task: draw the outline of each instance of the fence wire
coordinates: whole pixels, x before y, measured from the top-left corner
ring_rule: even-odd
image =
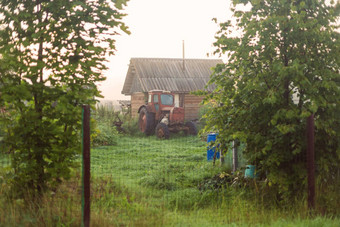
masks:
[[[122,212],[121,216],[128,215],[133,219],[141,216],[137,214],[131,216],[131,212],[146,212],[137,210],[139,206],[149,206],[153,209],[157,209],[160,212],[182,210],[191,210],[199,207],[203,207],[222,199],[216,194],[209,194],[209,191],[222,185],[217,182],[213,183],[209,182],[209,178],[222,172],[231,173],[233,160],[232,153],[232,148],[230,145],[225,158],[225,164],[222,166],[219,158],[213,167],[213,162],[207,160],[208,144],[206,138],[200,138],[197,136],[187,136],[181,134],[171,134],[170,140],[159,140],[155,135],[148,137],[143,136],[139,137],[135,137],[124,134],[119,134],[117,138],[117,144],[113,146],[100,146],[92,148],[91,153],[91,176],[98,180],[106,185],[93,185],[94,195],[97,203],[102,204],[111,205]],[[239,170],[243,171],[246,163],[242,156],[242,145],[238,150]],[[111,197],[108,202],[99,196],[105,190],[113,190],[114,197]],[[220,204],[224,203],[220,200]],[[151,203],[147,205],[143,203]]]

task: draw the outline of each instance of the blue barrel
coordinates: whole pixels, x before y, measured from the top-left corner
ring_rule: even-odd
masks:
[[[207,149],[207,160],[210,161],[208,160],[213,160],[214,155],[215,151],[215,146],[212,147],[208,146]],[[208,145],[210,143],[208,142],[216,141],[216,138],[218,134],[216,133],[210,133],[209,135],[208,133],[207,140]],[[220,153],[219,151],[216,155],[216,158],[219,159],[220,157]]]
[[[255,176],[255,166],[253,165],[246,165],[245,173],[245,177],[248,178],[254,178]]]

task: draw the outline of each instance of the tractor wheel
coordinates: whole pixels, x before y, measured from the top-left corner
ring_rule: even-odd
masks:
[[[185,126],[188,127],[188,131],[187,129],[186,134],[193,135],[197,135],[198,131],[196,126],[195,123],[194,123],[190,121],[188,122],[187,123],[186,121]]]
[[[156,127],[156,134],[158,138],[163,139],[169,139],[170,135],[170,133],[167,125],[163,123],[158,123]]]
[[[139,115],[139,125],[140,131],[146,135],[150,135],[153,134],[154,130],[154,125],[155,117],[154,113],[152,113],[148,112],[146,108],[144,107],[140,110]]]

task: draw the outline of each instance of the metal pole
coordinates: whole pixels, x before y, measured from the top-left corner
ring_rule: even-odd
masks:
[[[183,73],[185,70],[185,51],[184,40],[182,41],[182,45],[183,59]]]
[[[233,147],[233,151],[232,149],[233,153],[233,172],[237,172],[236,171],[238,167],[238,159],[237,148],[237,144],[235,140],[232,142]]]
[[[315,162],[314,155],[315,157],[314,150],[314,115],[312,114],[307,120],[307,159],[308,189],[308,209],[311,210],[315,208]]]
[[[82,127],[82,226],[87,227],[91,226],[90,225],[90,106],[88,105],[84,105],[83,107],[82,114],[82,118],[83,122]]]

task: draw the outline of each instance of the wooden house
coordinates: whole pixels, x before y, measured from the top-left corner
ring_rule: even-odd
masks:
[[[198,118],[200,103],[202,101],[203,97],[193,95],[189,92],[200,90],[205,90],[212,91],[214,87],[210,85],[206,90],[205,88],[212,72],[212,67],[214,67],[218,64],[223,64],[222,60],[198,59],[181,59],[159,58],[131,58],[128,70],[122,92],[122,94],[131,96],[131,111],[132,117],[138,116],[138,109],[141,105],[145,104],[148,98],[148,92],[152,90],[160,90],[169,91],[175,94],[175,105],[185,108],[185,120],[193,120]]]

